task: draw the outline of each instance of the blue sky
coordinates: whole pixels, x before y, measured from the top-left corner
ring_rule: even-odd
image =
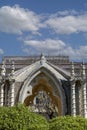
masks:
[[[72,60],[87,60],[87,0],[36,0],[0,0],[0,59],[4,56],[24,56],[35,55],[39,55],[43,53],[46,55],[69,55]]]

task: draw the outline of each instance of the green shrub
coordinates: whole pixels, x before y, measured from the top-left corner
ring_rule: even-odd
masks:
[[[58,117],[54,118],[51,120],[49,122],[50,125],[49,126],[50,128],[48,129],[53,130],[87,130],[87,119],[77,116],[78,117],[65,116],[63,117]]]
[[[0,130],[49,130],[49,127],[47,122],[45,118],[39,115],[29,111],[29,109],[23,105],[19,104],[17,106],[11,107],[0,107]]]
[[[0,130],[87,130],[87,119],[85,119],[79,116],[75,117],[67,116],[61,117],[57,117],[50,120],[49,121],[49,125],[46,119],[38,114],[36,114],[30,111],[29,108],[24,106],[24,105],[19,104],[13,107],[0,107]]]

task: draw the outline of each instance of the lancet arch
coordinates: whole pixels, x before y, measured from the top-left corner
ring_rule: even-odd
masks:
[[[65,94],[62,87],[61,81],[58,77],[57,78],[55,74],[52,74],[54,73],[45,67],[42,67],[38,70],[33,71],[33,73],[27,77],[27,79],[25,80],[20,92],[19,99],[19,101],[26,104],[27,105],[29,105],[34,103],[34,99],[37,94],[38,94],[40,90],[42,90],[48,95],[49,92],[51,94],[49,95],[51,99],[52,103],[54,103],[56,107],[57,109],[58,107],[58,115],[65,115],[66,111],[66,101]]]

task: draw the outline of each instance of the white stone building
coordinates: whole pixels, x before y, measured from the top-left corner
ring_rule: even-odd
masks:
[[[40,58],[39,57],[4,57],[2,64],[0,66],[0,106],[13,106],[17,103],[19,102],[21,103],[25,103],[26,105],[31,107],[35,112],[47,114],[49,115],[53,113],[52,112],[56,113],[57,116],[68,115],[77,116],[75,115],[80,115],[86,118],[87,118],[87,86],[86,88],[87,82],[87,64],[85,63],[73,63],[69,61],[68,57],[64,56],[52,57],[53,56],[45,58],[42,54]]]

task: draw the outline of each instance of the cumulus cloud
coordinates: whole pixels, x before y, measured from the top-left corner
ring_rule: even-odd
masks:
[[[26,40],[24,41],[25,47],[23,49],[24,52],[28,54],[35,54],[35,52],[39,54],[42,52],[43,53],[47,55],[63,55],[70,56],[70,58],[75,60],[76,59],[80,60],[85,59],[87,59],[87,46],[81,46],[77,49],[74,48],[69,45],[68,45],[61,40],[55,39],[47,39],[42,41],[36,40]]]
[[[56,15],[53,15],[48,18],[49,19],[45,21],[46,26],[47,25],[46,27],[49,27],[49,29],[51,28],[55,32],[59,34],[69,34],[83,32],[87,32],[87,12],[79,14],[77,12],[77,16],[74,11],[74,14],[73,12],[71,13],[67,11],[63,12],[65,11],[61,12],[57,12],[61,15],[60,16]]]
[[[20,6],[16,5],[14,6],[4,6],[0,8],[0,31],[3,32],[10,33],[21,34],[26,31],[39,34],[39,30],[44,28],[44,29],[49,27],[49,29],[51,29],[55,32],[59,34],[69,34],[83,32],[87,32],[87,12],[82,12],[78,13],[77,11],[73,10],[58,11],[57,13],[51,14],[41,14],[39,15],[34,12],[27,9],[21,8]]]
[[[31,31],[33,33],[37,32],[39,30],[40,26],[40,18],[41,20],[40,16],[35,13],[34,12],[27,9],[21,8],[18,6],[16,5],[12,7],[8,6],[4,6],[0,8],[0,31],[3,32],[9,33],[22,34],[23,31]]]
[[[66,10],[62,11],[59,11],[54,15],[55,14],[51,15],[51,17],[54,16],[52,17],[57,16],[61,16],[74,15],[78,15],[78,12],[75,10]]]
[[[47,39],[45,40],[40,40],[42,41],[36,40],[26,40],[24,41],[25,45],[29,46],[35,49],[36,51],[41,52],[48,53],[52,52],[53,53],[58,52],[65,47],[65,43],[64,42],[60,40]]]
[[[25,34],[21,36],[22,41],[24,41],[24,45],[23,51],[27,53],[31,52],[35,53],[35,52],[39,53],[44,52],[45,54],[56,55],[60,54],[63,55],[68,55],[71,57],[69,58],[77,59],[75,58],[79,59],[83,58],[87,59],[87,46],[79,46],[78,49],[74,49],[72,46],[68,45],[63,41],[58,39],[59,38],[55,39],[57,37],[57,35],[54,37],[54,39],[49,38],[42,40],[34,40],[37,38],[37,39],[43,35],[44,30],[41,29],[48,29],[49,35],[50,37],[50,32],[52,37],[53,32],[57,33],[55,34],[64,34],[69,36],[69,35],[74,33],[85,32],[85,36],[87,33],[87,12],[80,12],[80,13],[73,10],[58,11],[57,13],[51,14],[41,14],[39,15],[34,12],[27,9],[21,8],[21,7],[17,5],[13,6],[4,6],[0,8],[0,32],[11,33],[15,34],[19,34],[19,35],[25,32],[28,32],[28,34],[32,33],[32,35],[29,35],[29,37],[32,37],[29,40],[25,39]],[[2,49],[0,49],[0,54],[2,54],[4,53]],[[38,37],[36,37],[35,38],[33,34],[39,34],[38,35]],[[40,35],[40,33],[41,31],[42,35]],[[50,30],[51,28],[51,31]]]

